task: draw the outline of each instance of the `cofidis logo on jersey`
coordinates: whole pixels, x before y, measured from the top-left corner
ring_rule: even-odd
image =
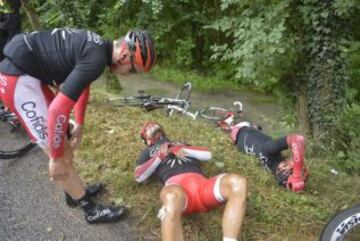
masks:
[[[43,117],[38,115],[36,111],[36,103],[32,101],[29,101],[24,103],[21,105],[21,109],[26,112],[25,113],[26,119],[27,117],[30,123],[31,123],[30,126],[37,134],[40,139],[45,140],[47,136],[47,129],[46,124]]]
[[[93,42],[96,44],[101,45],[103,44],[103,40],[102,39],[98,34],[88,31],[87,30],[88,40],[88,41]]]
[[[63,128],[64,130],[64,125],[67,121],[67,119],[65,115],[58,115],[56,118],[55,128],[54,133],[53,142],[53,146],[55,149],[59,148],[63,139],[62,137],[64,133]]]

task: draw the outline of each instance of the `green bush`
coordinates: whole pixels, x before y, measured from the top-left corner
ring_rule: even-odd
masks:
[[[339,136],[339,148],[340,150],[337,154],[337,158],[335,165],[340,168],[346,171],[351,173],[360,171],[360,117],[360,104],[353,104],[348,106],[345,110],[338,123],[338,128]]]

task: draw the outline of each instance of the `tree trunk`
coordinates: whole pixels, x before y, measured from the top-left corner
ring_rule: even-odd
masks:
[[[38,16],[31,2],[32,1],[26,0],[21,0],[23,7],[28,17],[30,23],[33,29],[33,30],[37,31],[42,30],[42,25]]]
[[[311,130],[311,124],[308,115],[308,103],[306,93],[306,89],[304,85],[302,88],[301,86],[297,96],[296,103],[296,107],[297,118],[299,122],[299,129],[300,133],[304,133],[307,136],[311,136],[312,131]]]
[[[326,2],[318,1],[302,0],[300,6],[306,8],[306,11],[298,11],[304,13],[303,19],[312,20],[303,22],[304,38],[301,45],[304,50],[304,65],[299,70],[297,82],[298,91],[297,100],[297,113],[301,121],[301,128],[311,130],[311,134],[322,149],[331,149],[337,146],[338,138],[336,129],[338,118],[342,111],[345,104],[345,92],[348,80],[346,69],[346,64],[341,53],[340,48],[342,44],[340,39],[346,39],[348,23],[337,16],[331,1]]]

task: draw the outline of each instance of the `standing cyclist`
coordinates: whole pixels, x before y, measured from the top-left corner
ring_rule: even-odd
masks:
[[[0,64],[0,95],[3,102],[10,110],[16,114],[31,139],[39,145],[49,156],[49,172],[51,180],[60,186],[84,210],[86,221],[90,223],[112,222],[123,218],[126,211],[125,207],[107,207],[94,203],[85,190],[82,182],[75,170],[73,163],[73,150],[80,144],[82,133],[86,106],[89,96],[90,84],[99,77],[107,65],[116,74],[126,74],[130,72],[148,72],[155,63],[155,51],[153,42],[149,35],[146,31],[138,30],[128,32],[125,37],[114,41],[103,40],[98,34],[85,30],[60,28],[48,31],[18,34],[5,46],[4,53],[6,57]],[[66,136],[70,113],[73,108],[76,123],[72,133],[72,137],[69,141]],[[55,95],[49,86],[60,89]]]

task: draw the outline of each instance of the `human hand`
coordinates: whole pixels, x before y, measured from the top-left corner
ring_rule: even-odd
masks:
[[[169,143],[167,142],[165,143],[163,143],[160,147],[159,152],[158,150],[159,158],[162,160],[166,158],[169,153],[169,148],[168,150]]]
[[[298,192],[303,190],[305,187],[305,182],[302,176],[297,176],[291,175],[288,179],[287,184],[287,188],[292,191],[294,192]]]
[[[172,153],[179,158],[185,158],[186,154],[183,149],[182,150],[183,145],[180,146],[180,145],[176,146],[172,146],[169,151],[171,153]]]
[[[70,145],[73,150],[77,149],[80,145],[82,138],[83,129],[83,125],[76,124],[72,130],[71,132]]]

